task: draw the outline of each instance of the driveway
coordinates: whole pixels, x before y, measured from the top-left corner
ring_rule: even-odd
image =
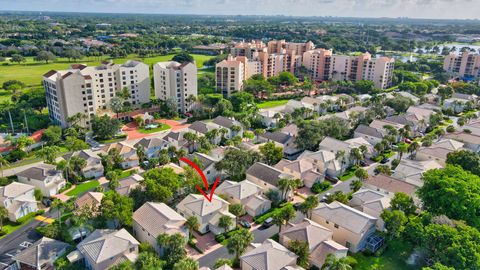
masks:
[[[39,240],[42,236],[36,232],[35,228],[47,224],[42,220],[37,219],[33,219],[28,223],[24,225],[24,226],[0,239],[0,269],[5,269],[9,265],[13,263],[12,257],[35,242]],[[49,220],[56,216],[55,211],[48,211],[42,216]]]

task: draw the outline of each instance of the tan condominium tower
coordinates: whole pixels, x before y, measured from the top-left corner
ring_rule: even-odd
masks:
[[[70,69],[60,71],[52,70],[43,75],[43,83],[46,93],[46,99],[51,121],[64,127],[69,125],[68,121],[69,117],[76,115],[82,115],[86,117],[79,124],[87,126],[89,125],[91,117],[96,114],[109,111],[110,107],[110,100],[125,88],[129,94],[128,99],[123,101],[129,102],[133,107],[139,107],[141,104],[150,102],[150,88],[149,69],[148,65],[138,61],[131,60],[121,65],[115,64],[112,62],[104,62],[101,66],[92,67],[82,64],[73,64]]]
[[[153,67],[153,71],[155,92],[155,98],[166,101],[169,100],[175,104],[176,108],[179,113],[184,113],[190,110],[193,103],[193,97],[197,97],[197,68],[194,62],[186,62],[182,64],[174,61],[169,61],[165,62],[156,63]]]
[[[443,69],[452,75],[456,75],[462,77],[473,77],[477,78],[480,77],[480,55],[478,54],[468,52],[464,52],[459,55],[455,54],[456,53],[451,53],[445,57],[444,62]]]

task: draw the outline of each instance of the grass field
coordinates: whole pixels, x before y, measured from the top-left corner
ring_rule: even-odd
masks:
[[[372,256],[366,256],[360,252],[353,255],[353,257],[357,260],[357,264],[354,268],[354,270],[410,270],[421,269],[421,267],[417,267],[405,264],[412,251],[412,248],[409,244],[398,241],[393,241],[389,243],[386,251],[382,255],[378,257]]]
[[[41,85],[42,75],[51,70],[63,70],[68,69],[70,65],[77,62],[80,63],[85,63],[91,66],[97,65],[101,62],[110,59],[107,57],[100,59],[91,57],[91,58],[86,57],[78,61],[70,62],[64,58],[58,58],[56,62],[47,64],[34,61],[32,57],[28,57],[27,62],[22,64],[12,63],[8,61],[4,62],[0,62],[0,84],[8,80],[18,80],[23,82],[29,86],[36,86]],[[149,65],[159,62],[171,60],[173,54],[160,56],[141,59],[135,55],[130,55],[125,58],[111,59],[116,63],[120,64],[132,59],[137,59],[142,61]],[[192,54],[198,67],[203,67],[203,63],[212,57],[206,55]],[[0,92],[0,99],[5,93]]]
[[[99,181],[95,180],[93,180],[91,181],[77,185],[74,189],[66,193],[66,195],[71,196],[76,196],[85,192],[91,190],[95,188],[99,185]]]
[[[290,100],[288,99],[284,100],[274,100],[257,103],[257,107],[260,109],[272,108],[275,107],[284,105]]]

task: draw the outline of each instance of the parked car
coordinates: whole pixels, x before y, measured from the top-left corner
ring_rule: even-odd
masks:
[[[274,218],[270,217],[268,218],[264,221],[262,226],[265,228],[268,228],[272,226],[273,224],[273,219]]]
[[[405,143],[409,144],[413,143],[412,142],[410,139],[406,138],[404,140]]]
[[[366,167],[368,165],[365,161],[361,160],[359,163],[361,167]]]
[[[386,158],[383,158],[380,162],[381,164],[385,164],[389,162],[390,160],[391,159],[384,157]]]
[[[239,221],[239,223],[242,227],[247,228],[251,228],[251,224],[247,221],[242,219],[242,220]]]
[[[339,182],[339,178],[335,177],[332,177],[327,175],[326,177],[325,175],[325,180],[326,180],[334,184],[337,184],[335,183]]]
[[[298,202],[293,205],[295,210],[299,210],[301,206],[301,204],[302,203]]]
[[[332,193],[326,193],[320,200],[320,202],[326,202],[328,198],[331,194]]]

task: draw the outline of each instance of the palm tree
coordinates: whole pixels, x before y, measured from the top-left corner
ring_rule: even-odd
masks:
[[[187,257],[186,257],[174,264],[173,269],[174,270],[197,270],[199,269],[199,265],[197,261],[191,258]]]
[[[309,267],[310,251],[308,243],[298,240],[293,240],[289,242],[288,249],[294,253],[298,256],[297,260],[297,264],[302,267],[306,269],[310,268]]]
[[[197,135],[191,132],[186,132],[183,136],[183,137],[189,144],[189,152],[192,152],[196,141],[197,141],[198,137]]]
[[[322,265],[322,270],[350,270],[353,268],[349,265],[347,257],[339,258],[332,254],[328,254],[325,261],[323,267]]]
[[[410,158],[413,159],[415,158],[416,152],[420,147],[419,143],[415,141],[409,145],[407,150],[410,154]]]
[[[234,265],[238,264],[240,255],[244,252],[253,240],[254,238],[253,234],[248,230],[244,229],[240,229],[236,231],[235,231],[228,240],[227,244],[226,246],[229,254],[234,254]]]
[[[1,176],[3,179],[3,169],[5,165],[6,167],[9,163],[7,159],[2,155],[0,155],[0,166]]]
[[[140,145],[138,148],[137,146],[136,153],[138,157],[140,162],[143,162],[146,158],[145,148],[144,147]]]
[[[226,233],[229,228],[233,225],[233,222],[231,217],[226,215],[222,215],[219,219],[219,221],[218,226],[224,229],[224,233]]]
[[[311,218],[312,212],[312,210],[316,208],[319,204],[319,199],[318,197],[314,195],[309,195],[301,205],[300,207],[300,211],[308,218]]]
[[[256,129],[255,128],[254,133],[256,137],[256,140],[258,140],[258,136],[265,133],[265,130],[263,129]]]
[[[192,216],[188,218],[185,224],[189,231],[189,239],[192,239],[193,233],[193,231],[198,230],[200,225],[198,220],[197,217],[193,216]]]
[[[280,189],[281,193],[282,200],[283,199],[287,199],[285,198],[288,193],[289,190],[291,186],[290,179],[280,179],[278,182],[278,188]]]
[[[4,231],[3,230],[3,222],[8,216],[8,211],[4,206],[0,206],[0,232]]]
[[[350,185],[351,190],[354,192],[358,191],[362,186],[362,181],[358,180],[355,180],[351,182]]]

